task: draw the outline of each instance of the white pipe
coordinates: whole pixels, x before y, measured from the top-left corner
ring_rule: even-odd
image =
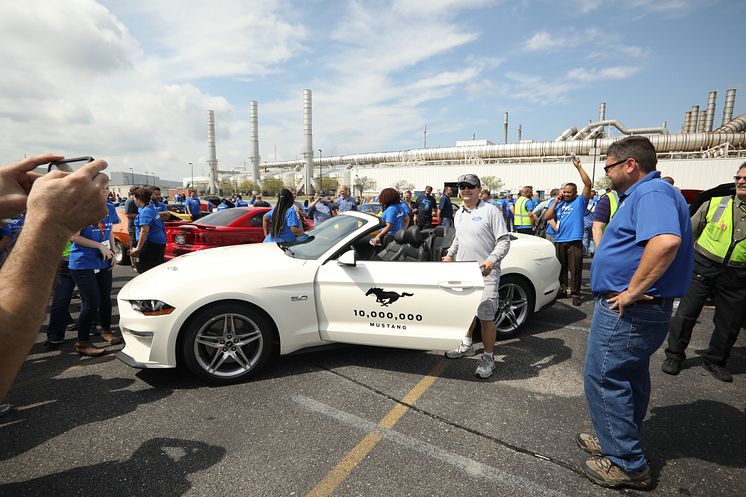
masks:
[[[209,169],[208,176],[209,180],[208,185],[208,192],[215,195],[218,191],[217,184],[217,167],[216,148],[215,131],[214,110],[208,110],[208,165]]]
[[[537,157],[568,156],[573,153],[577,155],[588,155],[594,147],[603,155],[610,144],[625,137],[620,136],[611,138],[563,141],[542,141],[538,142],[448,147],[354,154],[324,158],[324,163],[345,164],[372,164],[429,161],[466,161],[477,157],[485,159],[507,159]],[[653,135],[648,137],[658,153],[675,152],[694,152],[720,145],[727,142],[733,147],[746,146],[746,133],[714,133],[672,134]],[[304,164],[301,160],[263,163],[263,167],[291,167]]]
[[[558,142],[560,141],[564,141],[572,137],[578,132],[578,128],[576,127],[572,127],[568,128],[559,135],[559,136],[554,140]]]
[[[712,131],[715,112],[716,107],[716,103],[717,91],[710,91],[708,95],[708,103],[706,112],[706,116],[705,129],[701,130],[709,132]]]
[[[258,101],[252,100],[249,105],[250,117],[250,129],[251,151],[249,159],[252,169],[253,180],[261,185],[262,183],[260,176],[259,161],[258,121]]]
[[[729,89],[726,93],[726,97],[724,105],[723,117],[722,126],[724,126],[732,120],[734,106],[736,93],[736,89]]]
[[[690,119],[689,124],[688,133],[695,133],[698,131],[697,128],[699,113],[699,105],[693,105],[690,114]]]
[[[605,120],[591,123],[577,133],[571,140],[572,141],[586,139],[589,132],[599,126],[604,126],[608,125],[616,127],[621,133],[626,135],[653,134],[667,134],[669,133],[667,129],[659,127],[643,128],[627,128],[616,120]]]
[[[310,89],[304,89],[304,149],[303,153],[305,168],[304,172],[305,182],[304,194],[310,195],[312,187],[313,167],[313,160],[314,154],[313,150],[312,129],[312,93]]]
[[[746,114],[742,114],[719,128],[714,132],[724,132],[733,133],[742,132],[746,131]]]

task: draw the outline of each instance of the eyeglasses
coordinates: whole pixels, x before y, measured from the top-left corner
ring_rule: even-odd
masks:
[[[630,159],[628,158],[621,160],[609,165],[604,166],[604,168],[603,168],[606,174],[608,174],[609,170],[621,164],[622,164],[628,160]]]
[[[746,176],[739,176],[737,175],[733,177],[736,182],[740,181],[741,180],[746,180]]]
[[[464,182],[458,184],[458,188],[462,190],[467,189],[473,189],[477,188],[477,186]]]

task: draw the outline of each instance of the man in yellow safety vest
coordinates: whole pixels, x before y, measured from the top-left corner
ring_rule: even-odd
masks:
[[[703,365],[717,380],[732,383],[732,374],[726,368],[728,357],[746,317],[746,161],[734,176],[736,191],[735,196],[714,197],[702,204],[692,218],[695,240],[695,264],[690,286],[686,296],[682,300],[669,328],[668,346],[665,352],[667,357],[661,368],[666,374],[677,375],[681,371],[685,353],[698,317],[706,300],[714,293],[715,304],[714,329]]]
[[[510,208],[514,215],[514,226],[516,233],[533,234],[534,231],[535,219],[532,213],[538,203],[533,198],[533,186],[525,186],[521,189],[517,201]]]
[[[594,209],[594,217],[592,227],[592,234],[595,247],[597,248],[599,245],[607,224],[610,222],[617,210],[619,202],[619,195],[614,191],[609,189],[599,200]]]

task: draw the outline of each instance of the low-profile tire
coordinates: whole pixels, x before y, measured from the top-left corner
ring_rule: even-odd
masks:
[[[121,241],[115,239],[114,254],[114,260],[116,264],[121,265],[126,265],[130,264],[130,257],[127,248]]]
[[[497,340],[504,340],[512,338],[518,335],[533,311],[534,303],[534,296],[529,284],[523,279],[517,276],[509,275],[500,278],[499,287],[499,308],[495,318],[495,322],[497,329]]]
[[[213,384],[230,384],[249,379],[259,372],[276,351],[277,347],[273,326],[262,313],[245,304],[231,302],[216,304],[201,311],[189,322],[179,343],[180,353],[183,363],[191,373]]]

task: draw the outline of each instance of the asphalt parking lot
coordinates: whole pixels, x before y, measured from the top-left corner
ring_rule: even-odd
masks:
[[[40,336],[7,399],[16,409],[0,419],[0,496],[124,496],[129,495],[194,496],[594,496],[619,494],[593,485],[578,470],[586,455],[574,445],[574,434],[591,429],[582,388],[582,365],[592,305],[588,300],[578,309],[563,300],[533,318],[521,337],[497,344],[498,369],[493,377],[483,382],[472,376],[479,357],[448,361],[440,353],[344,346],[281,358],[254,381],[226,387],[210,387],[172,370],[134,370],[109,355],[98,359],[81,358],[73,352],[72,339],[59,351],[45,352]],[[663,350],[656,352],[651,366],[653,394],[644,429],[644,443],[656,484],[647,496],[746,496],[746,340],[742,333],[728,364],[736,379],[730,384],[718,382],[703,369],[697,351],[705,350],[712,327],[712,309],[704,309],[682,374],[674,378],[660,372]],[[126,267],[115,268],[115,291],[134,275]]]

